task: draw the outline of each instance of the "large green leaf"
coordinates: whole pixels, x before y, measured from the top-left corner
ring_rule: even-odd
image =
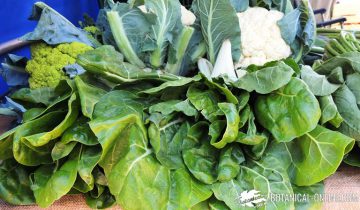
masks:
[[[171,169],[174,169],[184,167],[181,154],[183,141],[187,134],[189,128],[189,124],[187,122],[183,122],[183,119],[179,118],[165,118],[158,123],[153,121],[148,128],[148,134],[151,145],[152,146],[157,159],[161,164]]]
[[[217,117],[219,115],[223,115],[223,114],[219,109],[218,105],[217,104],[222,101],[221,100],[220,95],[215,92],[211,90],[205,89],[205,90],[201,87],[197,85],[193,84],[195,85],[190,86],[187,92],[187,96],[189,100],[192,104],[197,110],[201,111],[201,113],[206,119],[210,121],[214,121]]]
[[[337,107],[339,112],[343,119],[344,120],[339,128],[339,131],[357,140],[360,140],[360,111],[357,105],[356,97],[346,85],[344,85],[338,89],[333,95],[334,101]]]
[[[301,78],[308,86],[312,92],[315,96],[326,96],[331,94],[337,90],[340,86],[341,85],[330,83],[324,75],[320,75],[315,72],[310,66],[303,66],[301,70]]]
[[[340,67],[342,68],[345,73],[346,74],[354,72],[356,72],[360,73],[360,59],[359,61],[360,52],[348,52],[350,53],[345,53],[332,58],[326,61],[320,65],[315,68],[314,70],[320,74],[327,75],[329,75],[335,68]]]
[[[321,118],[320,121],[322,125],[328,122],[332,125],[337,128],[340,126],[343,121],[343,119],[339,113],[336,105],[331,95],[327,96],[325,96],[319,97],[319,101],[322,112]]]
[[[229,0],[198,0],[194,2],[192,7],[194,10],[196,15],[200,20],[202,33],[206,43],[207,48],[208,58],[212,64],[214,64],[221,46],[224,40],[230,39],[232,47],[232,55],[234,61],[238,61],[240,57],[240,30],[239,21],[234,8]]]
[[[0,163],[0,199],[11,204],[16,205],[26,205],[33,204],[35,201],[33,193],[30,188],[29,169],[21,165],[11,158]]]
[[[359,86],[360,78],[360,73],[353,73],[355,74],[347,75],[346,79],[346,83],[347,87],[351,90],[354,95],[356,99],[356,101],[359,107],[360,107],[360,84]]]
[[[244,166],[240,166],[240,172],[237,177],[227,182],[220,182],[212,185],[212,189],[216,198],[219,200],[224,201],[226,205],[230,207],[230,209],[254,209],[255,206],[258,209],[294,209],[294,203],[290,201],[286,202],[282,201],[276,202],[270,198],[271,194],[292,194],[293,192],[288,176],[284,171],[274,169],[255,161],[249,161],[248,165]],[[255,190],[259,192],[260,196],[259,199],[259,203],[242,201],[242,197],[245,192],[250,192],[248,191]],[[244,205],[248,202],[248,206]]]
[[[324,194],[325,189],[324,184],[323,182],[320,182],[313,185],[304,187],[300,187],[295,185],[292,185],[294,193],[294,194],[301,195],[301,198],[295,202],[295,209],[298,210],[317,210],[322,208],[322,204],[324,204],[318,199],[316,199],[316,196]],[[301,199],[302,198],[310,198],[308,199]]]
[[[102,152],[101,147],[97,146],[83,146],[79,160],[78,167],[78,173],[81,178],[86,184],[92,188],[93,187],[95,182],[92,172],[98,163],[100,159]]]
[[[40,147],[35,147],[31,145],[24,144],[23,137],[30,136],[36,134],[50,131],[56,127],[63,119],[65,112],[61,111],[51,112],[35,120],[28,122],[24,124],[20,125],[14,134],[13,143],[13,150],[14,158],[20,163],[24,165],[34,166],[42,164],[47,164],[52,163],[52,159],[50,154],[51,150],[54,145],[54,142],[49,142],[51,143]]]
[[[274,157],[275,160],[282,162],[282,164],[277,164],[283,166],[288,172],[292,182],[293,183],[299,186],[309,186],[321,181],[334,173],[339,166],[345,154],[349,153],[354,145],[354,139],[346,136],[338,132],[332,131],[318,125],[314,130],[288,143],[277,143],[273,141],[270,145],[269,149],[266,152],[267,156]]]
[[[279,141],[287,142],[297,137],[301,136],[315,128],[321,116],[321,110],[318,102],[315,96],[311,92],[306,84],[299,79],[293,78],[286,86],[268,95],[262,95],[258,97],[255,103],[255,113],[259,123],[271,132],[274,137]]]
[[[221,127],[220,128],[224,125],[224,121],[215,121],[210,127],[209,131],[209,135],[212,137],[210,142],[212,146],[216,147],[216,148],[220,149],[226,146],[226,144],[230,143],[235,141],[238,135],[239,129],[240,117],[238,113],[237,109],[235,105],[231,103],[219,103],[218,105],[219,109],[223,112],[226,118],[226,127],[224,132],[222,136],[221,135],[221,130],[215,128]],[[218,124],[214,126],[211,126],[215,124]]]
[[[147,147],[148,143],[146,131],[138,116],[132,114],[122,118],[116,117],[104,120],[97,120],[90,122],[90,126],[99,139],[103,147],[103,153],[100,165],[104,168],[108,181],[110,192],[115,196],[117,203],[125,209],[187,209],[200,202],[205,200],[211,196],[211,192],[208,187],[200,183],[192,178],[185,169],[180,169],[172,171],[160,164],[155,158],[152,151]],[[137,196],[132,195],[137,194]]]
[[[104,95],[96,105],[94,110],[93,117],[94,119],[99,118],[106,118],[113,117],[119,115],[124,116],[130,114],[138,114],[142,118],[142,113],[144,106],[143,101],[141,101],[139,97],[132,93],[127,91],[118,90],[112,91]]]
[[[290,82],[293,74],[295,73],[292,68],[284,63],[285,62],[279,61],[281,62],[275,62],[268,66],[265,66],[257,71],[251,72],[246,73],[243,77],[239,78],[236,82],[233,83],[233,86],[250,92],[255,91],[261,94],[267,94],[271,92],[280,88]]]
[[[31,189],[33,190],[36,202],[41,208],[49,207],[52,203],[68,193],[71,189],[75,182],[77,175],[77,170],[79,154],[76,154],[68,160],[60,167],[56,165],[44,165],[37,169],[32,176],[32,182]]]
[[[80,96],[81,108],[83,115],[89,118],[92,118],[92,116],[94,109],[95,105],[100,99],[100,97],[106,93],[103,89],[87,84],[79,77],[75,77],[75,83]]]
[[[6,132],[1,135],[0,136],[0,161],[3,160],[13,157],[13,153],[12,149],[13,145],[13,135],[17,129],[19,127],[16,127]]]
[[[174,112],[181,112],[188,116],[197,116],[198,114],[197,110],[194,107],[189,101],[189,100],[182,101],[178,100],[168,100],[170,101],[161,102],[156,104],[149,107],[149,112],[152,113],[158,112],[164,115],[168,115]]]

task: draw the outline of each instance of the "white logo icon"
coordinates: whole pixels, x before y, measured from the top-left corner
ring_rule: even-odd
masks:
[[[266,200],[263,196],[259,194],[260,192],[256,190],[252,190],[248,191],[243,191],[238,198],[242,206],[251,207],[257,207],[262,205],[262,204],[266,202]]]

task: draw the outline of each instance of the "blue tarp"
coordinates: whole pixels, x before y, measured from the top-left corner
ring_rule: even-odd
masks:
[[[39,0],[1,0],[0,9],[0,44],[10,40],[20,37],[26,33],[32,31],[36,25],[36,21],[30,21],[27,19],[31,13],[32,5]],[[47,4],[59,12],[65,17],[70,20],[73,24],[78,25],[78,21],[82,20],[84,12],[88,14],[95,19],[98,13],[98,0],[42,0]],[[28,48],[24,48],[15,51],[10,53],[12,53],[29,57],[29,52]],[[6,86],[0,77],[0,97],[6,90]],[[2,61],[5,55],[0,55],[0,61]]]

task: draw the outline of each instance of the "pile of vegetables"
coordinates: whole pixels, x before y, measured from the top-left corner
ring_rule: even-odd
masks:
[[[308,1],[302,0],[298,8],[292,8],[289,1],[264,1],[196,0],[189,11],[176,0],[132,0],[125,4],[107,0],[96,21],[80,30],[44,3],[35,3],[31,19],[39,21],[36,29],[22,38],[35,41],[31,61],[20,62],[15,56],[3,65],[7,75],[15,69],[29,79],[30,87],[24,82],[16,84],[7,100],[8,113],[18,113],[20,124],[0,136],[0,199],[15,205],[27,205],[35,203],[41,207],[47,207],[66,194],[83,194],[90,208],[102,209],[118,204],[124,209],[244,209],[256,208],[267,209],[318,209],[322,204],[315,199],[274,201],[274,195],[321,194],[324,190],[323,180],[334,173],[345,157],[346,163],[360,166],[356,153],[359,148],[353,149],[356,140],[360,140],[359,120],[360,116],[358,90],[355,82],[360,78],[359,51],[336,55],[325,62],[319,61],[312,67],[301,64],[303,58],[313,47],[316,37],[314,17]],[[244,202],[240,195],[253,190],[258,191],[262,199],[259,203],[252,200]],[[53,60],[57,55],[47,50],[62,52],[66,59]],[[51,71],[62,76],[52,77]],[[0,108],[0,113],[5,113],[5,108]]]

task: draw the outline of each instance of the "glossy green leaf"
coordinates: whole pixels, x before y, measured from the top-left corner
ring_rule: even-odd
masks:
[[[143,91],[143,93],[150,94],[156,94],[169,88],[176,87],[180,87],[188,85],[194,82],[199,81],[201,80],[201,76],[199,75],[196,76],[191,78],[185,77],[179,77],[179,80],[169,81],[163,83],[159,86]]]
[[[357,105],[356,97],[346,85],[344,85],[338,89],[333,95],[333,98],[336,105],[340,114],[344,120],[338,130],[344,134],[349,136],[357,140],[360,140],[360,126],[359,122],[360,118],[360,111],[358,106]]]
[[[295,73],[292,68],[281,61],[277,62],[272,64],[273,65],[266,66],[256,71],[247,73],[242,77],[232,84],[233,86],[238,88],[243,89],[249,92],[255,91],[261,94],[267,94],[282,87],[290,82],[293,74]]]
[[[240,122],[240,118],[237,110],[235,105],[230,103],[219,103],[218,106],[221,111],[225,114],[226,120],[226,128],[222,136],[220,135],[222,134],[217,131],[220,129],[211,129],[214,127],[210,125],[209,134],[212,138],[211,139],[211,145],[219,149],[220,149],[226,146],[226,144],[230,143],[236,140],[236,139],[238,135],[239,128],[238,127]],[[215,123],[219,124],[220,123],[225,123],[222,121],[216,121]],[[222,125],[218,125],[217,127],[218,127]]]
[[[244,162],[245,158],[243,153],[241,149],[238,145],[230,145],[221,150],[219,161],[218,168],[217,167],[218,175],[217,180],[221,182],[227,181],[232,179],[237,176],[240,170],[240,164]]]
[[[37,169],[34,173],[32,177],[32,182],[31,189],[33,190],[36,202],[39,206],[43,208],[48,207],[54,202],[60,198],[65,195],[70,191],[76,180],[77,174],[78,156],[72,158],[67,161],[60,167],[56,166],[52,166],[44,165]]]
[[[223,113],[219,110],[218,103],[221,102],[220,96],[215,92],[211,90],[204,90],[199,87],[195,85],[191,85],[193,86],[190,86],[187,92],[187,96],[192,105],[208,120],[210,121],[214,121],[217,117],[219,115],[223,115]]]
[[[331,95],[327,96],[325,96],[319,97],[319,101],[322,112],[321,118],[320,121],[322,125],[328,122],[332,125],[337,128],[340,126],[343,121],[343,119],[339,113],[336,105]]]
[[[310,66],[303,66],[301,70],[301,79],[307,84],[309,88],[315,96],[326,96],[331,94],[335,92],[340,86],[340,85],[331,83],[327,80],[326,76],[317,74]]]
[[[8,203],[15,205],[29,205],[34,203],[35,201],[33,193],[30,188],[30,182],[29,178],[30,170],[16,162],[16,161],[12,159],[8,159],[0,162],[0,199]]]
[[[170,101],[161,102],[156,104],[149,107],[149,112],[152,113],[158,112],[162,114],[163,115],[168,115],[174,112],[181,112],[188,116],[197,116],[198,114],[197,110],[194,107],[189,101],[189,100],[182,101],[178,100],[168,100]]]
[[[295,202],[295,209],[300,210],[315,210],[322,209],[323,203],[315,197],[321,195],[325,193],[325,187],[323,182],[320,182],[313,185],[305,187],[301,187],[294,185],[292,185],[292,186],[294,193],[302,196],[306,196],[307,200],[301,200],[297,202]],[[305,197],[299,197],[301,198],[299,199],[303,198]]]
[[[321,110],[318,102],[305,83],[299,79],[293,78],[286,86],[268,95],[262,95],[258,97],[255,103],[255,112],[258,122],[264,127],[271,132],[274,137],[279,141],[287,142],[297,137],[301,136],[315,128],[321,116]]]
[[[80,96],[81,108],[83,115],[91,119],[94,109],[96,103],[100,100],[101,96],[105,94],[106,93],[103,89],[93,86],[86,84],[80,77],[76,77],[74,80],[78,91]]]
[[[174,169],[184,167],[181,153],[182,151],[182,147],[183,141],[187,134],[189,127],[190,127],[188,123],[184,121],[180,118],[169,119],[171,120],[166,119],[162,120],[158,125],[155,121],[151,123],[148,129],[148,134],[150,142],[155,154],[158,161],[163,165],[171,169]]]
[[[272,156],[279,161],[283,161],[281,165],[288,171],[291,182],[299,186],[309,186],[321,181],[334,173],[339,166],[345,154],[349,153],[354,145],[354,140],[338,132],[332,131],[318,125],[314,130],[288,143],[278,143],[272,142],[272,143],[267,151],[267,155],[271,157]]]

